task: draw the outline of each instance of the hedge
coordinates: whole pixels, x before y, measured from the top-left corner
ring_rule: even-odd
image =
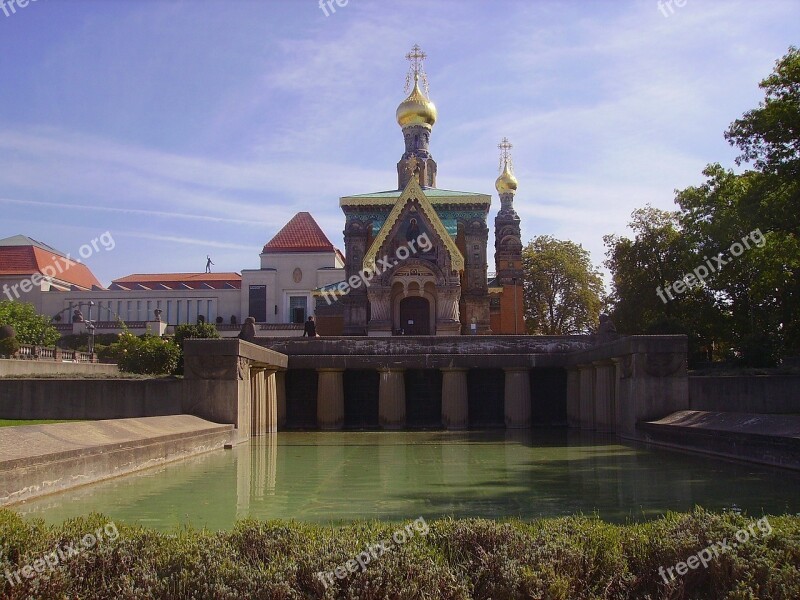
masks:
[[[665,584],[658,567],[671,567],[715,543],[733,539],[734,533],[756,520],[742,515],[711,513],[698,508],[693,513],[672,513],[647,523],[618,525],[583,516],[538,520],[534,522],[444,519],[427,523],[428,535],[417,533],[406,542],[342,579],[336,577],[327,586],[317,574],[347,563],[370,545],[389,537],[403,525],[395,523],[359,522],[339,527],[291,522],[242,520],[230,531],[215,532],[184,527],[164,534],[138,526],[116,525],[119,535],[65,561],[55,569],[11,585],[8,575],[34,560],[109,523],[109,518],[95,514],[51,527],[38,520],[27,520],[8,510],[0,510],[0,575],[7,572],[0,585],[1,598],[190,599],[390,598],[403,599],[507,599],[538,598],[551,600],[636,599],[788,600],[800,598],[800,517],[768,517],[773,534],[756,536],[710,561],[707,568],[698,568]]]

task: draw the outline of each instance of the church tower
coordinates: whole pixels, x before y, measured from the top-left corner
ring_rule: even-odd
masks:
[[[495,248],[496,284],[503,289],[500,302],[501,316],[500,330],[494,333],[525,335],[523,299],[523,284],[522,251],[520,219],[514,208],[513,203],[518,186],[518,182],[514,175],[511,154],[512,145],[506,137],[499,146],[500,152],[500,175],[496,181],[495,186],[500,197],[501,207],[495,219]]]
[[[406,80],[405,98],[398,107],[395,116],[404,136],[404,152],[397,166],[397,189],[342,197],[339,202],[346,218],[344,236],[346,251],[345,280],[338,285],[344,335],[364,335],[380,337],[399,335],[422,336],[453,336],[472,333],[491,334],[490,303],[487,276],[488,217],[492,196],[479,193],[436,188],[437,166],[430,153],[430,136],[437,119],[437,109],[428,96],[428,87],[423,65],[426,56],[416,44],[406,56],[411,65]]]
[[[431,132],[437,118],[437,109],[428,96],[428,83],[422,62],[428,57],[417,44],[406,57],[411,66],[406,82],[406,93],[410,92],[409,96],[398,106],[396,113],[397,122],[402,129],[405,145],[405,151],[397,165],[398,177],[398,190],[403,190],[411,178],[417,174],[419,186],[435,188],[437,166],[430,153],[429,148]],[[422,83],[425,93],[420,87]]]

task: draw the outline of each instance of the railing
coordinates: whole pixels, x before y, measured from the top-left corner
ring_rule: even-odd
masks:
[[[47,347],[32,345],[21,345],[19,350],[12,359],[25,360],[93,363],[98,361],[97,355],[92,353],[69,350],[65,350],[55,347]]]

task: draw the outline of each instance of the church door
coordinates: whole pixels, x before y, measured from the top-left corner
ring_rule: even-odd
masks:
[[[400,303],[400,326],[403,330],[405,335],[430,335],[430,306],[429,302],[426,298],[415,296],[403,298]]]

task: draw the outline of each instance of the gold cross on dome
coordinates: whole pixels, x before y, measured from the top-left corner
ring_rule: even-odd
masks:
[[[406,93],[410,92],[415,82],[421,80],[424,88],[425,94],[429,94],[427,77],[424,68],[424,61],[427,57],[418,44],[415,44],[412,49],[405,57],[410,63],[410,68],[407,76],[405,89]]]
[[[498,147],[501,151],[500,156],[500,164],[499,169],[501,173],[507,164],[510,172],[511,172],[513,167],[512,163],[511,150],[513,146],[508,139],[509,138],[504,137]]]

